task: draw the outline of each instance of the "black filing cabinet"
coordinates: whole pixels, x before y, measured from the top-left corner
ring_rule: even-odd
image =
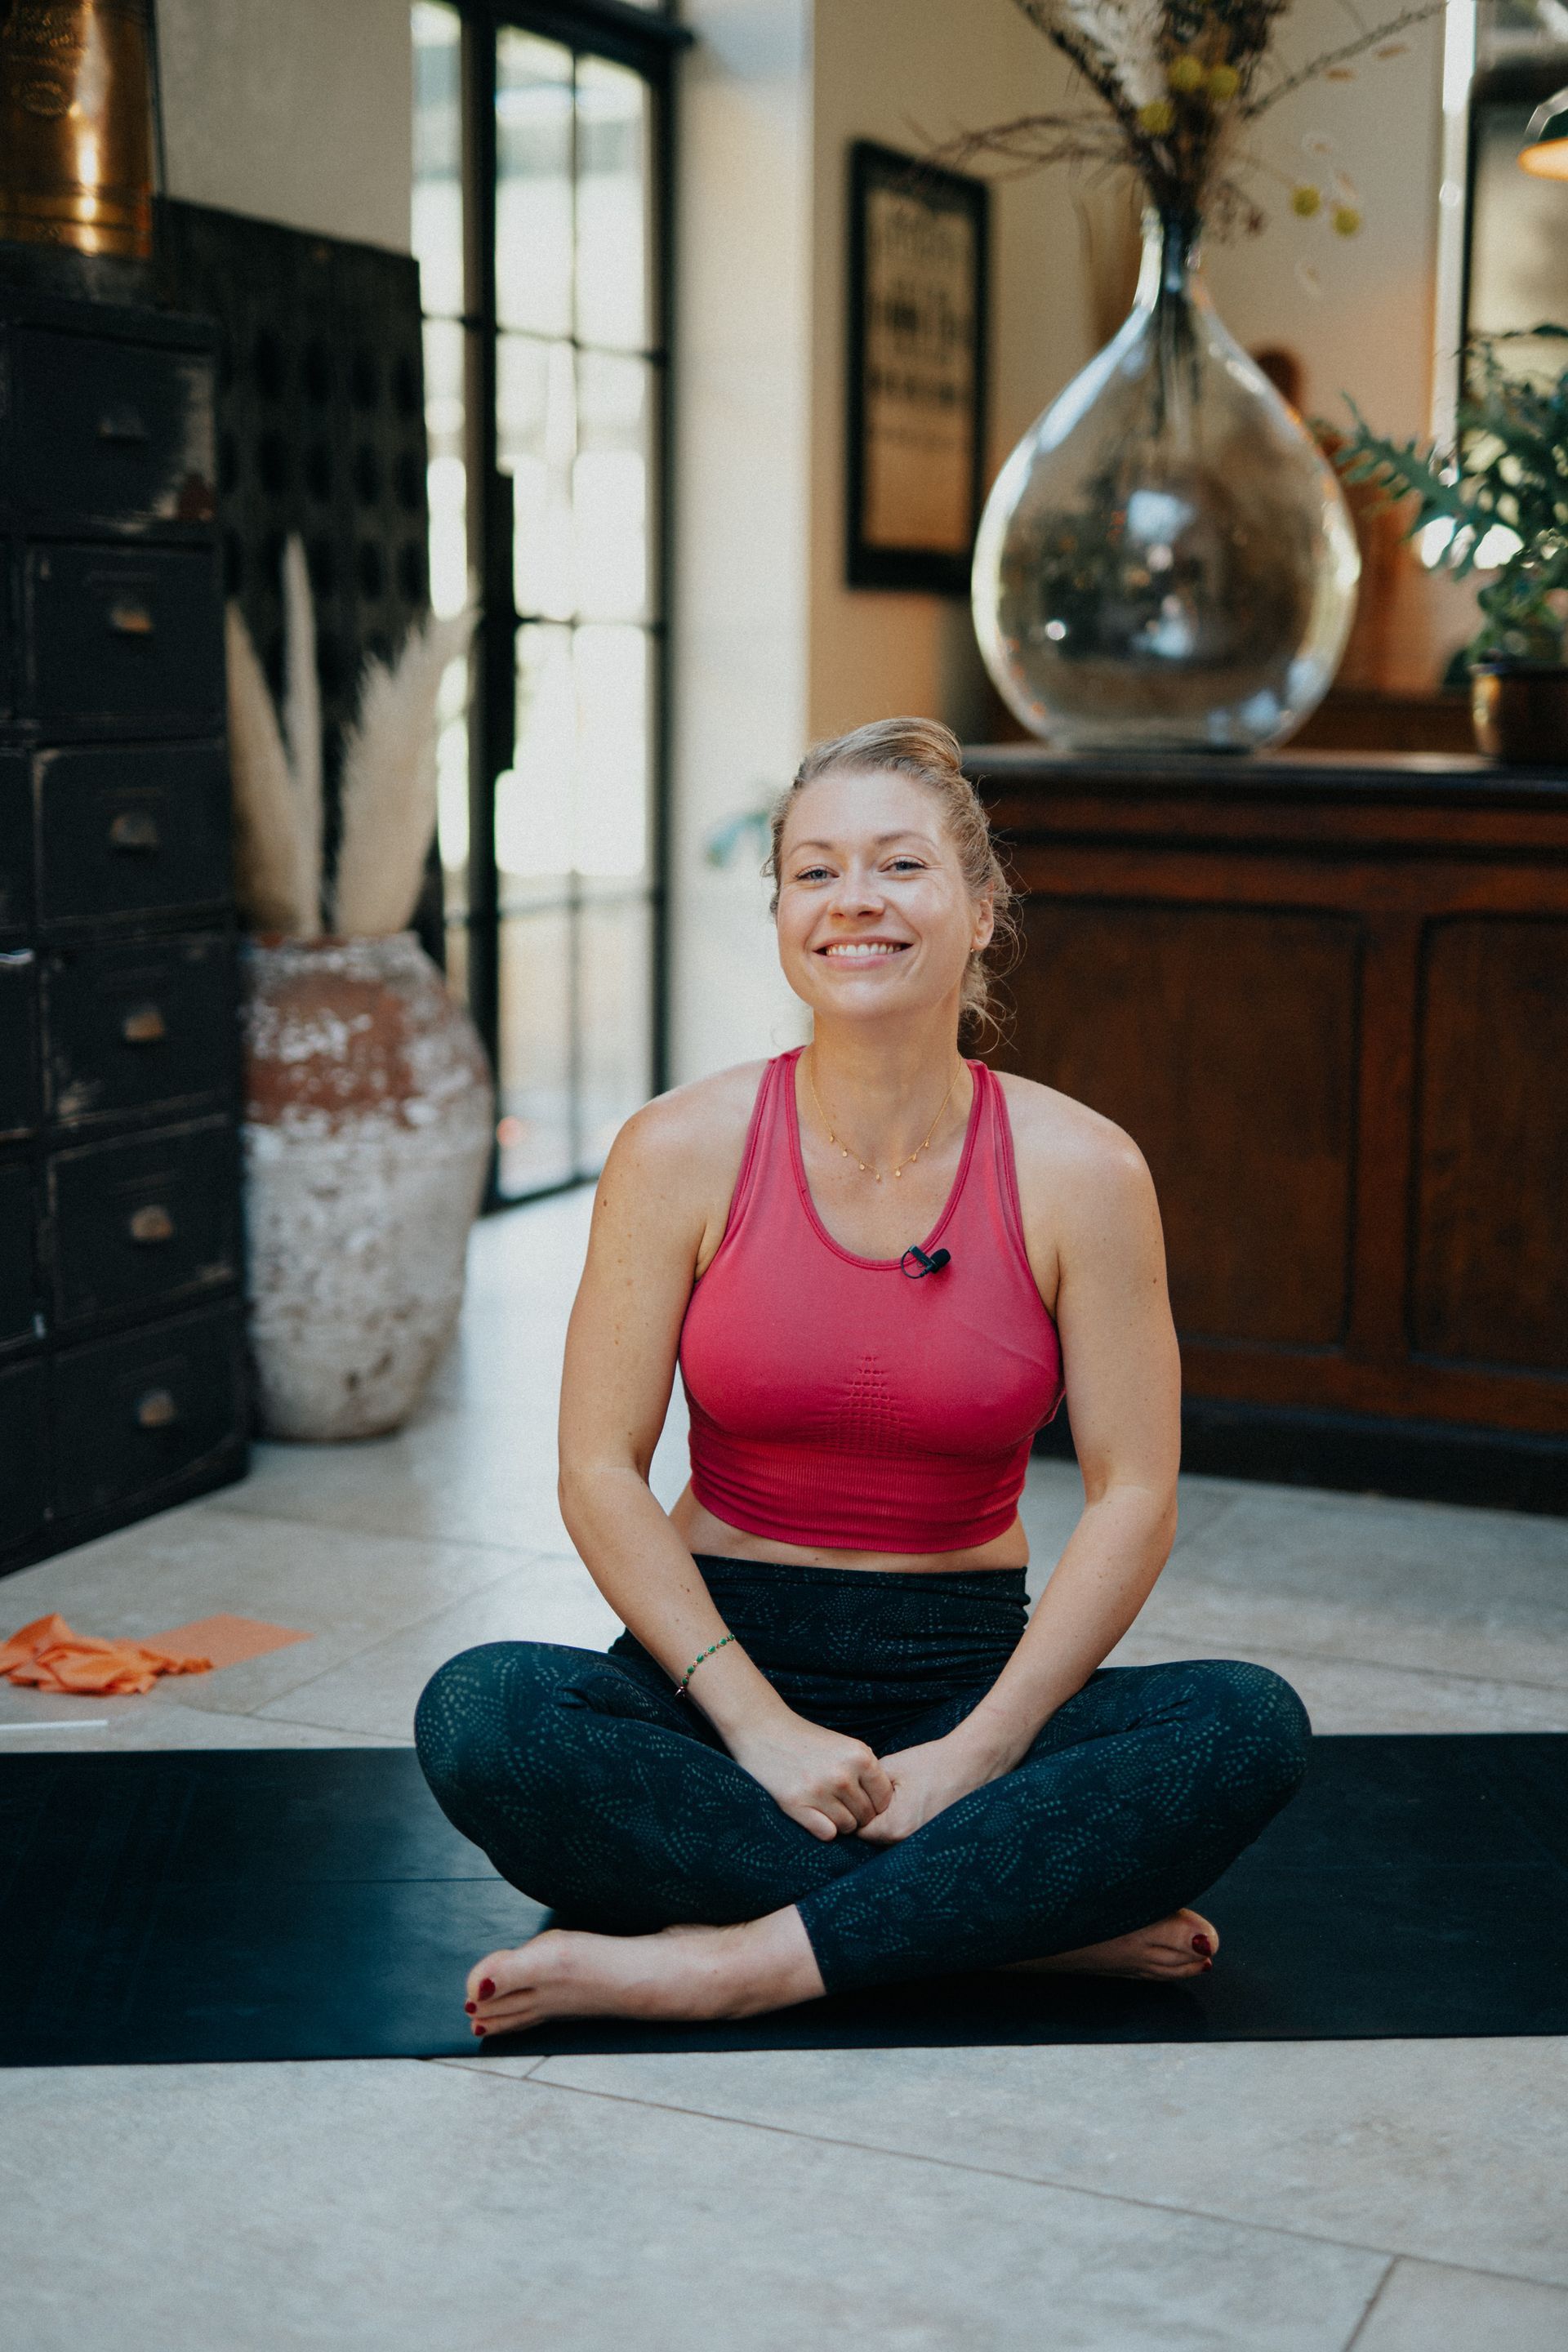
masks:
[[[210,333],[201,321],[0,290],[0,1572],[243,1475],[247,1421],[241,1321],[237,973],[224,717],[222,594],[215,526],[214,373]]]

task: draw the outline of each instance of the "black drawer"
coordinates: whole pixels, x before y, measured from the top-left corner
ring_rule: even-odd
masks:
[[[223,1095],[234,1085],[237,1046],[235,965],[231,942],[223,933],[58,949],[48,951],[45,967],[47,1086],[50,1117],[66,1124],[147,1107]]]
[[[124,548],[63,544],[28,549],[26,560],[26,674],[31,714],[45,719],[216,731],[221,728],[224,681],[221,603],[215,550]]]
[[[49,1377],[47,1364],[35,1361],[0,1373],[0,1547],[20,1543],[42,1529],[48,1516],[49,1463],[48,1425]]]
[[[0,754],[0,931],[27,927],[33,919],[33,840],[32,812],[26,758],[17,754]]]
[[[226,899],[229,887],[229,814],[226,761],[216,744],[150,748],[52,750],[37,756],[41,919],[49,922],[215,905]]]
[[[30,1131],[37,1123],[36,1083],[37,960],[31,949],[0,950],[0,1137]]]
[[[243,1454],[245,1399],[240,1317],[237,1308],[226,1307],[68,1351],[56,1358],[53,1364],[57,1462],[55,1509],[62,1520],[144,1499],[202,1473],[237,1464]]]
[[[100,1144],[53,1156],[48,1179],[54,1225],[53,1291],[59,1327],[78,1326],[103,1313],[170,1300],[235,1281],[238,1272],[237,1182],[233,1129],[222,1117],[129,1141]]]
[[[18,512],[118,525],[152,521],[208,521],[215,512],[215,435],[211,366],[205,355],[20,327],[10,339],[13,404],[5,456],[5,499]]]
[[[35,1265],[33,1173],[29,1164],[15,1161],[0,1167],[0,1344],[8,1344],[37,1335],[39,1301]]]

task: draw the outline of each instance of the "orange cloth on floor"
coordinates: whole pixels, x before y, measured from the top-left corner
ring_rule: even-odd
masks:
[[[128,1639],[103,1640],[78,1635],[57,1612],[26,1624],[0,1647],[0,1672],[15,1684],[63,1693],[130,1695],[146,1693],[160,1675],[210,1671],[210,1659],[172,1652]]]

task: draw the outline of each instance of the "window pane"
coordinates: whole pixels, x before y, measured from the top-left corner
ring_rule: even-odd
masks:
[[[580,1147],[584,1166],[596,1171],[602,1164],[618,1127],[650,1096],[652,1080],[648,1040],[650,914],[645,901],[586,905],[578,918],[578,983],[583,1040]]]
[[[443,677],[437,698],[437,837],[444,878],[444,905],[449,917],[464,915],[468,905],[468,877],[469,845],[469,658],[450,663]]]
[[[501,1052],[499,1077],[498,1187],[506,1197],[564,1179],[572,1173],[571,943],[568,917],[563,910],[505,919],[500,929],[500,951]]]
[[[518,611],[528,616],[570,617],[574,603],[572,477],[576,438],[575,398],[572,347],[507,336],[500,339],[498,352],[498,443],[500,464],[512,475],[514,505],[514,596]]]
[[[648,614],[647,481],[652,370],[645,361],[584,352],[578,362],[577,455],[573,478],[576,549],[576,609],[585,618],[642,620]]]
[[[506,26],[497,34],[497,147],[496,287],[500,323],[551,334],[569,334],[572,330],[573,207],[572,175],[573,124],[572,58],[568,48]]]
[[[411,245],[420,266],[423,307],[427,314],[458,315],[464,307],[460,19],[455,7],[417,0],[412,10],[414,100]]]
[[[468,595],[468,572],[464,361],[466,331],[456,322],[427,320],[424,329],[426,430],[428,448],[429,571],[431,601],[437,614],[456,614],[461,610]]]
[[[575,868],[588,877],[641,877],[647,866],[648,764],[648,641],[643,630],[621,626],[584,626],[575,635],[577,752],[573,835]]]
[[[513,767],[496,780],[495,845],[503,908],[523,903],[530,894],[527,886],[543,877],[565,877],[572,863],[572,792],[577,723],[571,631],[555,625],[530,625],[518,631],[517,741]]]
[[[583,58],[578,74],[577,334],[584,341],[635,351],[648,343],[647,129],[648,99],[646,84],[630,69],[598,58]]]

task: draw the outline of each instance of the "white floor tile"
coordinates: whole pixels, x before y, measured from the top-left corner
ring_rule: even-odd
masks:
[[[1394,2267],[1354,2342],[1354,2352],[1563,2352],[1568,2344],[1568,2292],[1531,2283],[1403,2260]]]
[[[1247,2222],[1568,2284],[1568,2188],[1563,2116],[1568,2105],[1568,2041],[1492,2040],[1033,2048],[755,2053],[547,2058],[537,2078],[880,2149],[920,2155]]]
[[[828,2342],[867,2352],[1341,2352],[1386,2269],[1383,2256],[966,2171],[440,2066],[327,2064],[55,2071],[9,2076],[0,2098],[0,2266],[8,2314],[26,2308],[32,2352],[515,2352],[521,2344],[603,2352],[790,2352]]]

